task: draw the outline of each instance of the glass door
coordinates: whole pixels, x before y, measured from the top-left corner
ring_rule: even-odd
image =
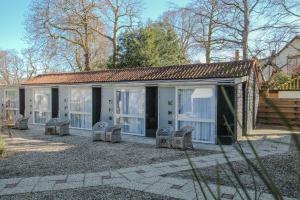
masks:
[[[125,88],[121,89],[116,89],[116,124],[120,124],[122,128],[122,132],[126,134],[140,135],[143,136],[145,135],[145,89],[143,88]]]

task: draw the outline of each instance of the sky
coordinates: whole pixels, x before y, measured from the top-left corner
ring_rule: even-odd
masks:
[[[20,52],[26,45],[23,39],[25,31],[24,28],[25,19],[27,11],[28,11],[31,0],[1,0],[0,9],[0,49],[14,49]],[[144,10],[142,14],[142,20],[146,21],[149,19],[155,20],[160,17],[163,12],[173,5],[184,6],[189,0],[144,0]]]

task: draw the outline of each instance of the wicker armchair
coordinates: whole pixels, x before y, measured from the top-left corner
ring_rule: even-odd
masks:
[[[15,123],[15,128],[20,130],[24,130],[28,129],[28,123],[29,117],[20,117],[22,118],[18,118]]]
[[[69,128],[70,121],[67,119],[68,120],[59,121],[57,122],[56,127],[56,134],[61,136],[70,135]]]
[[[59,120],[58,118],[51,118],[47,123],[46,121],[45,128],[45,135],[56,135],[56,126]]]
[[[191,126],[184,126],[178,131],[176,131],[172,139],[172,146],[173,148],[184,149],[182,150],[189,149],[193,149],[192,139],[192,135],[193,127]]]
[[[93,136],[93,141],[106,141],[106,132],[108,127],[108,123],[107,122],[99,121],[101,122],[97,122],[93,127],[92,138]]]
[[[169,128],[159,128],[156,133],[156,147],[159,148],[171,148],[172,139],[174,131],[174,128],[171,126],[167,127]]]
[[[106,141],[113,143],[120,142],[121,142],[122,138],[121,133],[121,127],[118,125],[108,128],[108,130],[106,132]]]
[[[70,134],[69,129],[69,124],[70,124],[69,120],[62,120],[58,118],[51,118],[45,125],[45,134],[48,135],[59,135],[61,136],[68,135]]]

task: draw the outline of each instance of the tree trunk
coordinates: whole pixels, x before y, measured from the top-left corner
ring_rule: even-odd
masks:
[[[249,8],[248,1],[246,0],[244,2],[244,27],[242,35],[242,42],[243,56],[243,60],[249,59],[248,58],[248,45],[249,29]]]
[[[113,32],[113,66],[116,67],[117,63],[118,47],[117,35],[118,27],[118,20],[116,17],[115,20]]]
[[[210,63],[211,61],[211,46],[212,40],[211,42],[212,38],[213,24],[213,13],[214,15],[213,7],[210,14],[210,16],[208,30],[208,34],[206,35],[208,35],[206,47],[206,63]]]
[[[87,15],[85,15],[84,24],[85,40],[84,55],[85,64],[85,68],[84,71],[89,71],[91,70],[90,65],[90,55],[89,48],[88,33],[88,26]]]

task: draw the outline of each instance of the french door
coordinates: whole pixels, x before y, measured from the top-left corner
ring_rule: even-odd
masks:
[[[177,112],[176,119],[177,128],[179,129],[184,126],[188,125],[193,126],[194,130],[192,134],[193,141],[197,141],[207,143],[215,143],[216,137],[216,123],[216,112],[215,87],[182,87],[177,89]]]
[[[122,132],[126,134],[140,135],[143,136],[145,135],[145,89],[143,88],[118,88],[115,93],[116,97],[116,108],[115,106],[116,119],[115,117],[116,124],[120,124],[122,128]]]
[[[4,95],[5,101],[5,108],[4,106],[5,111],[4,114],[5,120],[11,121],[15,121],[18,116],[19,104],[19,94],[17,89],[9,89],[5,90],[5,97]]]

